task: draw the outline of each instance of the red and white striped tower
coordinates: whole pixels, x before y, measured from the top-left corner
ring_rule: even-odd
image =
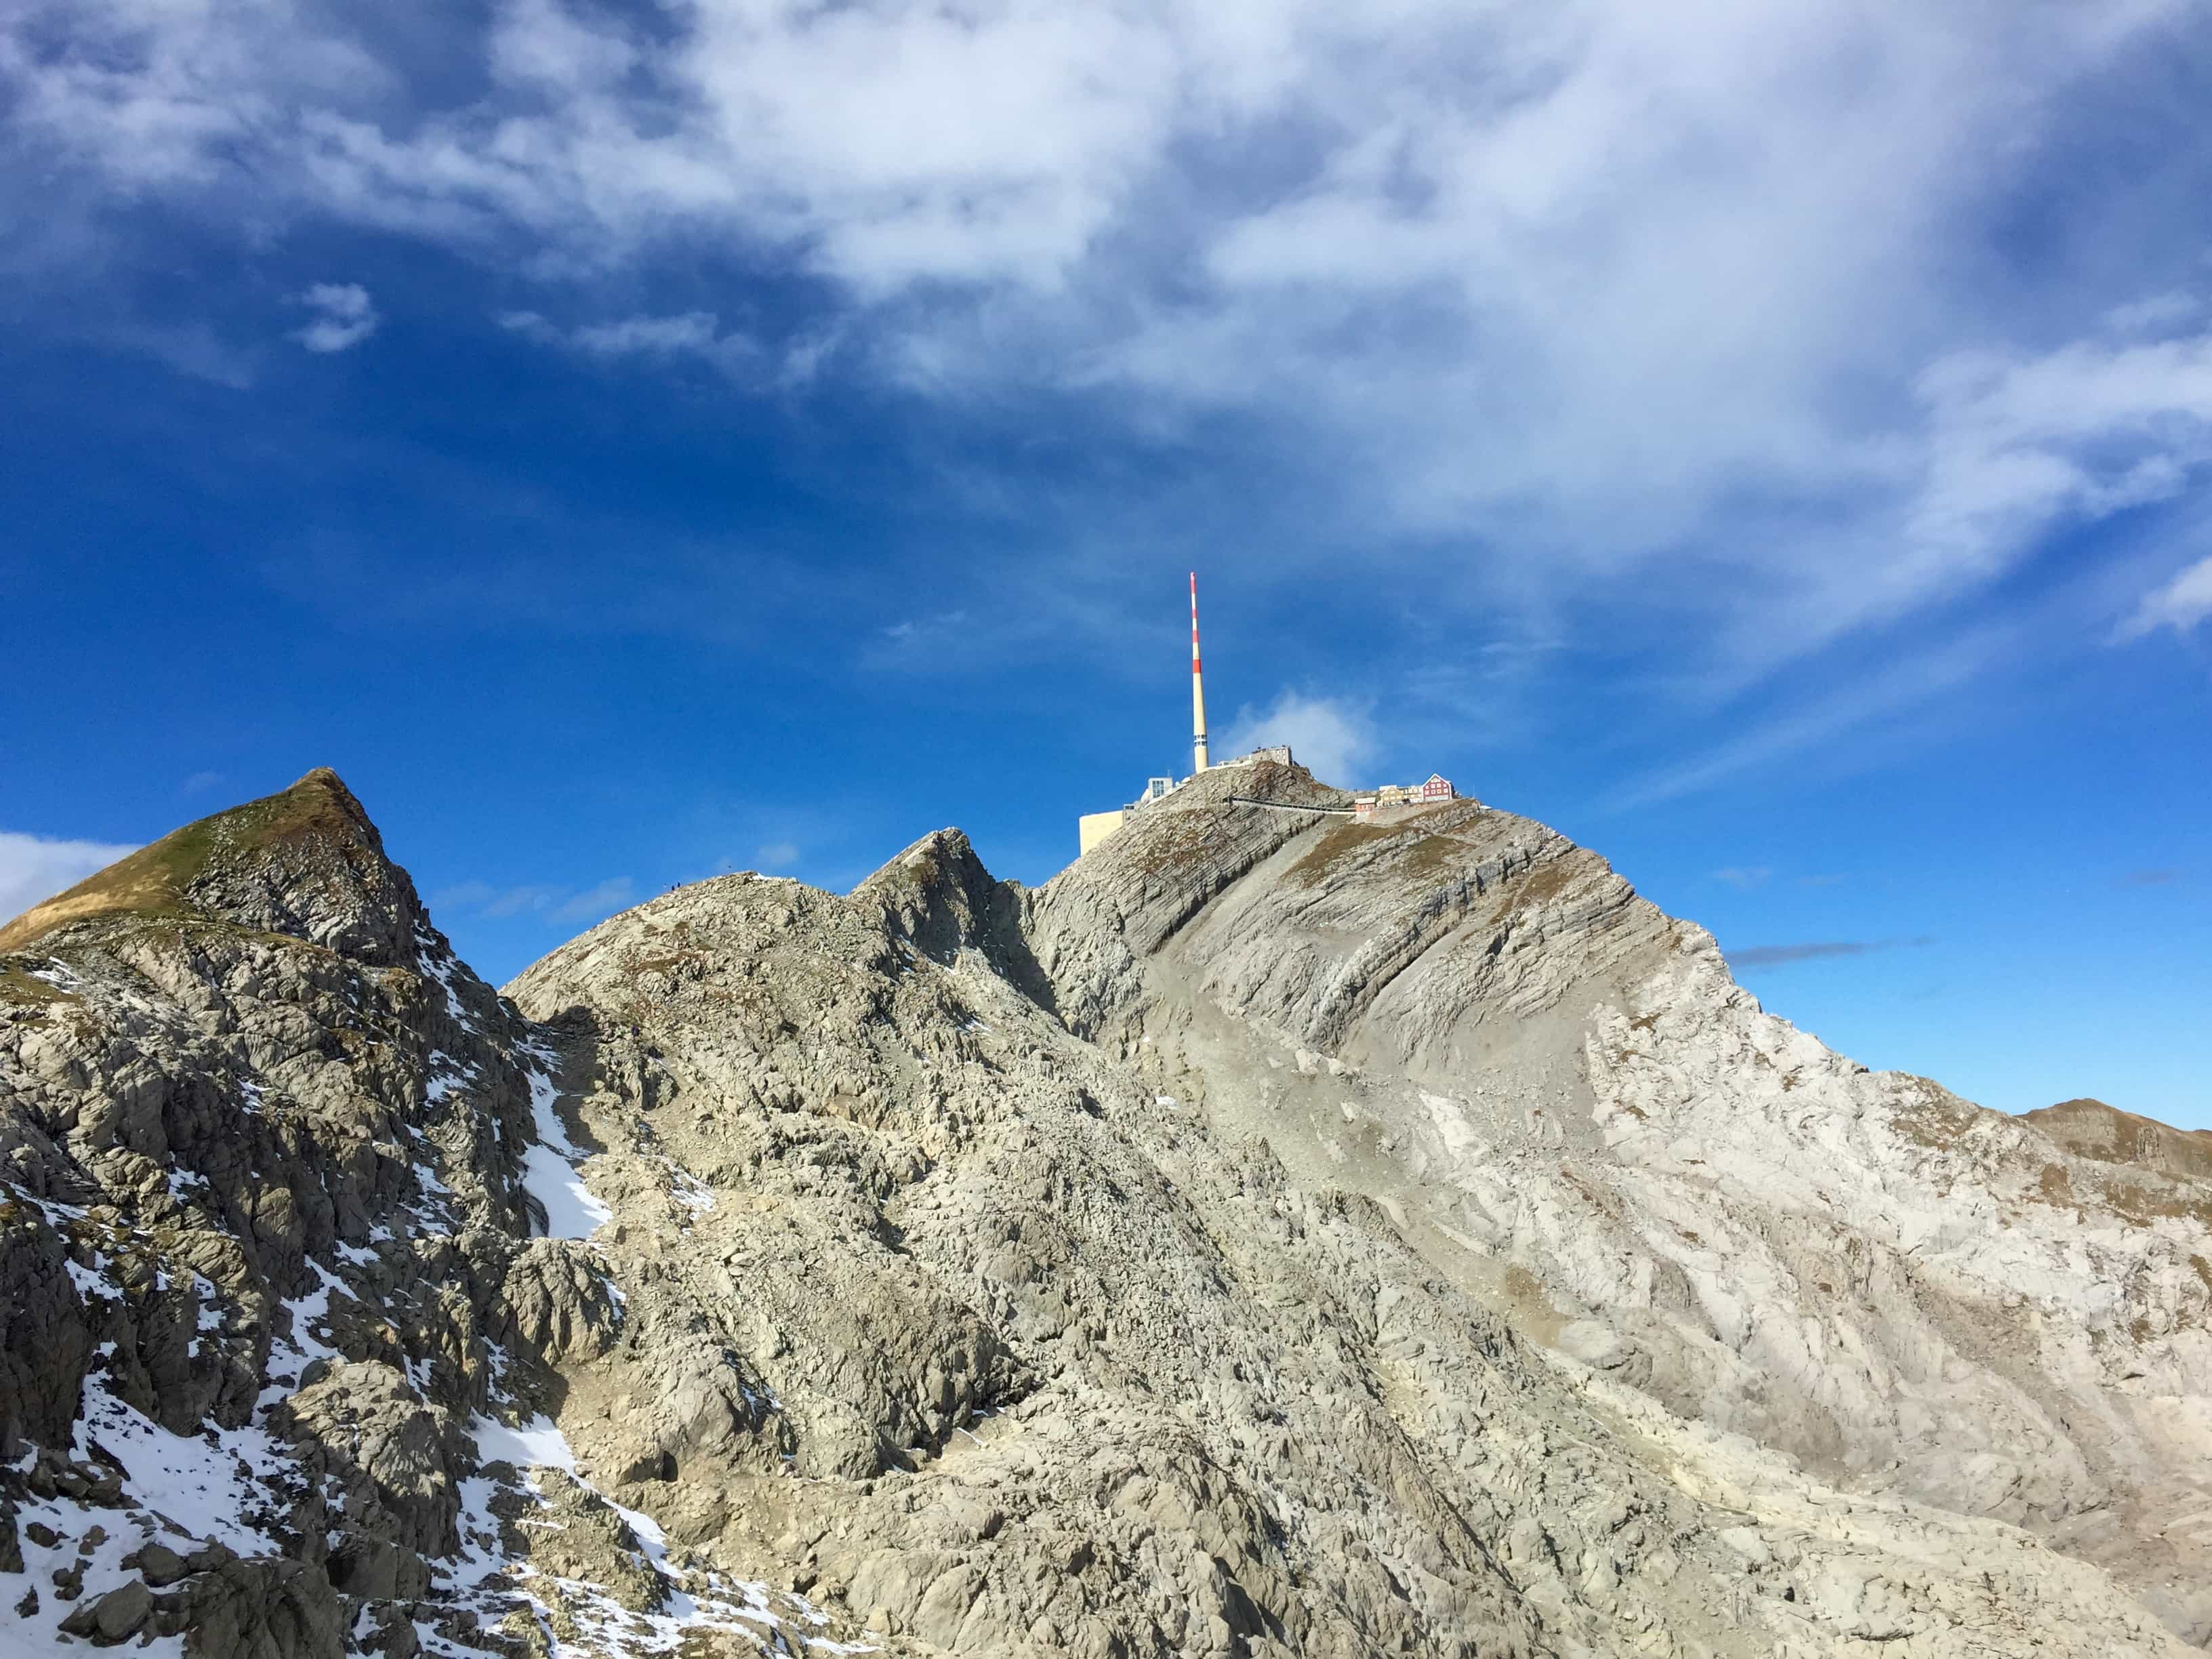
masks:
[[[1194,771],[1200,774],[1209,769],[1209,759],[1199,639],[1195,575],[1194,571],[1190,575],[1192,665],[1194,703]]]

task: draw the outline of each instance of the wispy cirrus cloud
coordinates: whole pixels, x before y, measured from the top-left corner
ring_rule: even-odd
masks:
[[[1752,946],[1723,952],[1732,968],[1743,970],[1760,970],[1790,965],[1808,961],[1863,957],[1901,949],[1925,947],[1937,942],[1931,935],[1863,941],[1826,941]]]
[[[636,892],[635,883],[629,877],[614,877],[584,890],[551,884],[498,885],[474,878],[444,887],[428,896],[432,909],[471,914],[495,921],[535,916],[550,924],[595,922],[630,904]]]
[[[926,615],[906,617],[879,629],[879,638],[890,647],[903,648],[948,642],[965,632],[970,625],[969,613],[963,608]]]
[[[1849,678],[1839,686],[1824,687],[1797,706],[1778,708],[1702,752],[1683,756],[1626,780],[1605,798],[1604,805],[1615,811],[1651,805],[1717,787],[1751,771],[1790,762],[1809,750],[1835,746],[1912,713],[1982,674],[2012,652],[2023,630],[2018,623],[2009,619],[1978,625],[1917,653],[1905,655],[1875,673]]]
[[[1764,885],[1772,873],[1769,866],[1727,866],[1713,872],[1713,878],[1742,891],[1753,890]]]
[[[0,25],[1,132],[21,179],[64,179],[87,198],[154,203],[246,239],[331,225],[435,246],[513,279],[509,332],[584,360],[644,370],[705,362],[745,389],[836,374],[963,416],[1041,399],[1133,445],[1194,445],[1233,429],[1242,458],[1305,485],[1268,529],[1357,545],[1362,563],[1420,568],[1432,610],[1681,641],[1686,678],[1757,675],[1996,585],[2053,535],[2199,489],[2212,448],[2195,201],[2212,173],[2212,132],[2126,99],[2129,82],[2203,25],[2203,0],[2014,7],[1820,0],[1782,9],[1613,0],[1150,5],[945,7],[924,0],[780,9],[711,0],[641,20],[568,0],[500,0],[386,33],[374,10],[29,0]],[[2135,236],[2124,264],[2054,252],[2039,286],[2012,282],[2002,230],[2104,134],[2100,120],[2162,146],[2163,164],[2100,191],[2099,211]],[[359,284],[321,284],[302,345],[333,352],[368,338],[376,310]],[[2196,627],[2203,593],[2180,578],[2128,628]],[[422,31],[483,73],[463,91],[419,71]],[[1771,727],[1721,768],[1771,767],[1813,739]],[[756,326],[748,295],[786,294],[790,314]],[[1272,549],[1232,555],[1254,580],[1279,568]],[[1658,793],[1705,787],[1679,761]]]
[[[2053,524],[2071,518],[2094,520],[2179,495],[2212,460],[2212,331],[2151,339],[2080,339],[2039,355],[1978,349],[1946,356],[1921,375],[1918,388],[1931,413],[1929,462],[1905,520],[1907,555],[1897,571],[1909,599],[1921,584],[1953,585],[2002,571]],[[2196,568],[2197,618],[2212,610],[2212,560]],[[2169,592],[2192,580],[2186,571]]]
[[[257,353],[228,342],[210,325],[204,322],[166,323],[125,320],[109,322],[89,334],[94,343],[160,362],[179,375],[234,391],[244,391],[254,384],[261,365]]]
[[[2122,641],[2138,638],[2165,627],[2179,634],[2188,633],[2212,616],[2212,555],[2179,571],[2172,579],[2146,595],[2133,614],[2121,625],[2117,636]]]
[[[757,341],[740,332],[724,329],[715,313],[700,311],[665,315],[637,314],[610,320],[561,327],[534,311],[505,313],[497,319],[503,329],[541,343],[557,346],[602,362],[635,358],[654,362],[690,357],[708,362],[729,374],[757,374],[763,367],[763,349]]]

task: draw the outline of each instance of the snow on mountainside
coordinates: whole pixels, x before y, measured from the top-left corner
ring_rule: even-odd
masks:
[[[1595,857],[1538,826],[1468,801],[1369,827],[1231,802],[1335,799],[1296,767],[1207,774],[1037,891],[995,882],[956,831],[926,837],[845,897],[750,875],[690,886],[592,928],[495,994],[454,957],[358,804],[331,773],[167,836],[0,932],[0,1648],[53,1653],[125,1641],[191,1655],[716,1654],[2157,1655],[2212,1632],[2203,1598],[2209,1166],[2196,1139],[2081,1101],[2016,1121],[1833,1056],[1735,988],[1706,934],[1653,910]]]
[[[593,1215],[556,1130],[544,1058],[513,1010],[456,960],[344,786],[321,771],[281,794],[186,828],[12,924],[0,963],[0,1226],[4,1231],[0,1451],[0,1649],[37,1653],[131,1639],[205,1655],[541,1651],[550,1632],[579,1652],[673,1651],[681,1631],[813,1629],[823,1617],[800,1601],[672,1562],[648,1523],[607,1504],[577,1472],[541,1412],[560,1392],[546,1357],[617,1338],[620,1297],[580,1237]]]

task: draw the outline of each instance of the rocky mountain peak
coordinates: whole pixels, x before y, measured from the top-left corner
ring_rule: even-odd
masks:
[[[844,896],[748,873],[687,885],[603,921],[495,993],[451,954],[354,797],[328,772],[170,836],[11,925],[0,951],[0,1652],[138,1642],[188,1659],[879,1652],[890,1659],[1358,1659],[1358,1655],[2170,1659],[2212,1635],[2212,1188],[2197,1138],[2081,1100],[2017,1121],[1834,1054],[1736,988],[1709,934],[1643,901],[1603,860],[1536,823],[1465,799],[1366,824],[1329,814],[1344,793],[1275,762],[1219,767],[1152,805],[1041,890],[997,881],[957,829],[925,836]]]
[[[213,921],[302,939],[379,965],[414,965],[422,907],[407,875],[386,858],[380,834],[360,802],[331,768],[317,768],[283,791],[182,826],[0,927],[0,951],[20,950],[64,928],[98,922],[111,926],[146,921]]]
[[[1024,895],[1017,884],[999,881],[985,868],[963,832],[949,827],[921,838],[860,884],[851,896],[860,904],[880,908],[885,930],[933,959],[950,963],[963,948],[980,951],[999,973],[1033,998],[1049,1006],[1054,995],[1050,984],[1039,969],[1022,927]]]

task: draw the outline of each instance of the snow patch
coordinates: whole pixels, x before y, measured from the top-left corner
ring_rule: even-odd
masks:
[[[539,1414],[513,1426],[480,1414],[471,1419],[471,1432],[476,1441],[480,1462],[508,1462],[520,1469],[540,1467],[556,1468],[573,1475],[577,1473],[574,1453],[565,1436],[550,1418]]]
[[[612,1215],[611,1208],[591,1193],[574,1166],[586,1155],[570,1141],[556,1108],[559,1091],[544,1071],[530,1072],[532,1116],[538,1143],[526,1150],[523,1158],[523,1184],[544,1208],[548,1237],[586,1239]]]
[[[327,1324],[330,1316],[329,1299],[332,1289],[347,1290],[343,1282],[310,1257],[307,1264],[323,1281],[314,1291],[281,1302],[289,1315],[290,1335],[272,1340],[265,1373],[270,1380],[257,1398],[261,1407],[287,1398],[299,1387],[300,1378],[307,1365],[317,1359],[341,1359],[340,1352],[314,1334],[313,1325]],[[278,1375],[279,1364],[289,1365],[291,1376]]]
[[[536,1587],[556,1585],[581,1639],[553,1639],[555,1659],[681,1653],[691,1644],[691,1632],[709,1629],[741,1632],[757,1639],[763,1631],[780,1629],[787,1623],[769,1605],[765,1583],[730,1579],[716,1572],[685,1569],[670,1562],[665,1533],[651,1516],[614,1503],[578,1474],[573,1449],[557,1425],[542,1414],[510,1425],[479,1414],[470,1425],[483,1461],[504,1461],[521,1470],[558,1469],[599,1495],[628,1526],[648,1565],[664,1583],[662,1610],[645,1613],[626,1608],[595,1586],[573,1580],[555,1580],[500,1553],[498,1524],[489,1508],[498,1486],[483,1475],[462,1481],[465,1570],[454,1575],[464,1584],[493,1569],[510,1574],[542,1616],[552,1611]],[[877,1650],[865,1644],[846,1644],[793,1631],[797,1642],[827,1654],[856,1654]],[[806,1623],[819,1626],[827,1617],[802,1599],[794,1598]],[[538,1490],[525,1473],[526,1488]]]
[[[75,1426],[72,1455],[81,1460],[91,1459],[94,1443],[123,1467],[132,1499],[195,1540],[218,1540],[243,1557],[270,1554],[276,1548],[252,1521],[258,1514],[276,1521],[281,1510],[265,1487],[297,1472],[273,1437],[259,1427],[205,1430],[199,1437],[179,1436],[164,1429],[114,1395],[103,1372],[85,1377],[82,1413]]]
[[[668,1164],[672,1182],[670,1196],[696,1216],[712,1211],[715,1206],[716,1201],[712,1191],[705,1183],[670,1159]]]
[[[474,1026],[453,988],[453,977],[457,961],[451,954],[419,926],[415,932],[419,962],[424,974],[441,986],[444,994],[449,1013],[463,1028],[473,1030]]]
[[[28,1205],[38,1209],[50,1226],[59,1228],[66,1222],[84,1220],[88,1212],[85,1207],[37,1197],[12,1182],[0,1182],[0,1188],[3,1188],[13,1201]]]
[[[204,1190],[210,1187],[207,1178],[198,1172],[181,1168],[171,1172],[167,1177],[167,1183],[171,1196],[182,1201],[196,1188]]]
[[[135,1515],[125,1519],[115,1512],[89,1512],[61,1500],[42,1500],[27,1496],[16,1501],[15,1512],[24,1570],[20,1581],[13,1574],[0,1579],[0,1651],[12,1659],[84,1659],[89,1644],[61,1635],[54,1627],[77,1606],[91,1601],[137,1577],[136,1571],[122,1567],[121,1558],[135,1551],[152,1531],[151,1522]],[[128,1651],[160,1659],[182,1659],[184,1638],[180,1635],[134,1643]],[[82,1570],[82,1595],[75,1604],[59,1601],[52,1589],[55,1573],[74,1568]],[[76,1533],[88,1532],[94,1516],[110,1535],[89,1552],[81,1553]],[[40,1609],[26,1617],[16,1610],[23,1597],[18,1583],[39,1594]],[[34,1521],[50,1528],[58,1537],[52,1546],[41,1546],[26,1529]]]
[[[93,1267],[87,1267],[72,1260],[66,1262],[66,1269],[82,1299],[95,1296],[106,1298],[120,1299],[121,1291],[106,1274],[106,1258],[103,1254],[94,1251]]]
[[[453,1191],[428,1164],[417,1162],[411,1166],[418,1183],[427,1191],[443,1198],[451,1198]]]
[[[224,1323],[225,1312],[219,1299],[216,1285],[196,1271],[193,1275],[198,1302],[197,1328],[201,1334],[220,1332]]]

